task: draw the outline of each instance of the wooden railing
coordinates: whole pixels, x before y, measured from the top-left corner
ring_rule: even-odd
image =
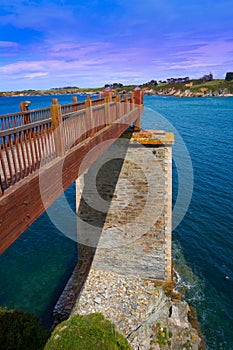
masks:
[[[135,117],[140,117],[140,104],[135,104],[134,96],[124,95],[124,99],[120,96],[101,99],[91,101],[90,99],[80,103],[75,103],[59,106],[56,100],[54,100],[52,106],[44,109],[5,115],[0,117],[2,122],[0,133],[0,197],[4,191],[59,156],[63,156],[66,152],[79,143],[91,137],[102,129],[115,122],[128,113],[135,113]]]
[[[50,108],[42,108],[44,109],[37,110],[33,110],[26,112],[18,112],[11,114],[4,115],[0,116],[0,130],[4,130],[8,129],[13,128],[27,124],[30,122],[33,122],[48,119],[50,116]]]
[[[50,108],[42,108],[42,109],[19,112],[11,113],[13,114],[0,115],[0,130],[4,130],[17,127],[20,126],[33,122],[49,119],[51,116],[50,112]],[[85,101],[81,101],[83,102],[75,102],[71,104],[66,104],[61,106],[61,112],[62,114],[66,114],[72,112],[85,108]],[[102,99],[93,100],[93,105],[101,103],[101,102],[105,100],[101,98]]]

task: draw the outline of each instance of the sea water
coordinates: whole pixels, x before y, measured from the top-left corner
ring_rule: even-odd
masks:
[[[193,186],[191,201],[181,223],[173,230],[173,256],[179,275],[179,280],[177,288],[188,302],[197,308],[198,315],[202,330],[205,336],[208,349],[233,349],[233,334],[232,330],[233,318],[233,232],[232,228],[233,210],[232,198],[233,194],[232,182],[233,166],[232,158],[233,150],[232,140],[233,132],[233,98],[194,98],[182,99],[171,97],[158,97],[152,96],[145,99],[145,112],[143,116],[143,127],[156,129],[167,128],[171,122],[175,135],[175,143],[173,149],[174,158],[178,158],[176,151],[180,152],[181,159],[177,160],[178,166],[173,161],[173,208],[179,193],[178,180],[180,173],[184,177],[187,172],[190,179],[193,172],[193,184],[185,179],[183,192],[189,192]],[[185,145],[190,156],[192,166],[191,170],[182,140]]]
[[[233,214],[232,193],[232,180],[233,166],[232,162],[233,98],[192,98],[182,99],[170,97],[145,96],[145,111],[142,117],[142,127],[148,129],[163,129],[175,132],[175,143],[173,147],[173,205],[174,211],[173,230],[173,256],[178,274],[178,284],[176,288],[190,304],[196,307],[203,334],[204,333],[208,349],[215,350],[233,350],[232,324],[233,320],[233,243],[232,220]],[[52,309],[70,274],[77,258],[76,244],[61,233],[51,222],[45,212],[0,258],[0,305],[35,312],[45,325],[52,324]],[[51,96],[31,97],[16,97],[0,98],[0,114],[9,113],[19,110],[19,101],[32,100],[31,109],[50,106]],[[66,197],[74,211],[75,209],[75,188],[73,184],[66,192]],[[59,103],[71,103],[71,95],[58,96]]]

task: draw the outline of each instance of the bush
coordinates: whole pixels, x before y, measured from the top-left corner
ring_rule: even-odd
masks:
[[[233,72],[227,72],[226,75],[225,79],[226,81],[230,81],[233,80]]]
[[[0,308],[0,349],[7,350],[38,350],[43,349],[46,342],[49,336],[49,332],[41,328],[35,316],[25,312],[21,311],[12,310],[8,310],[4,308]]]
[[[119,333],[115,330],[115,326],[109,321],[105,319],[101,313],[97,313],[95,314],[90,314],[85,316],[81,315],[73,315],[70,319],[63,322],[56,327],[53,332],[45,347],[45,350],[109,350],[130,350],[131,348],[126,339]]]

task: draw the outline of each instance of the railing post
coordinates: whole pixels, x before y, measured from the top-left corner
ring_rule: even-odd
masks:
[[[112,90],[112,96],[111,94],[112,100],[112,101],[116,101],[116,99],[117,93],[116,95],[116,90]]]
[[[121,113],[121,96],[119,93],[116,97],[116,119],[118,119],[122,116]]]
[[[98,99],[101,99],[101,94],[102,93],[98,92]]]
[[[134,93],[132,92],[130,92],[130,110],[133,110],[134,108]]]
[[[74,105],[74,111],[77,111],[78,109],[78,105],[77,107],[78,100],[77,96],[73,96],[72,98],[72,102]]]
[[[109,98],[109,102],[112,102],[112,91],[110,87],[106,87],[103,91],[104,98],[107,97]]]
[[[135,131],[137,131],[141,130],[141,115],[143,111],[143,95],[142,90],[138,87],[137,86],[134,90],[135,102],[136,107],[137,105],[138,111],[138,117],[135,124]]]
[[[54,132],[54,137],[56,153],[57,156],[62,156],[65,154],[64,139],[63,125],[62,121],[61,108],[59,104],[58,105],[58,100],[55,98],[52,99],[52,104],[50,107],[50,109],[52,121]]]
[[[24,115],[23,113],[23,118],[24,124],[29,124],[30,122],[30,112],[28,110],[29,105],[30,107],[31,102],[29,101],[21,101],[20,104],[20,109],[22,113],[23,111]],[[26,113],[24,112],[28,112]]]
[[[143,95],[142,90],[138,87],[137,86],[134,90],[135,102],[135,104],[139,105],[143,104]]]
[[[105,96],[104,99],[104,106],[105,120],[105,124],[106,126],[109,125],[110,111],[109,100],[109,96]]]
[[[92,105],[92,101],[89,94],[87,100],[85,100],[86,117],[87,121],[87,126],[88,126],[86,131],[88,132],[87,137],[92,136],[94,135],[95,131],[93,123],[93,116]]]
[[[104,98],[105,112],[105,116],[106,126],[110,124],[110,107],[109,102],[112,102],[112,91],[110,87],[106,87],[103,91]]]
[[[72,96],[72,103],[78,103],[78,99],[77,96]]]
[[[128,93],[125,93],[124,96],[124,113],[127,114],[129,112],[128,107]]]

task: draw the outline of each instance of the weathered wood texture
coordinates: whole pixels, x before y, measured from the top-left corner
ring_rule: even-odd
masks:
[[[67,152],[65,156],[56,158],[40,169],[35,170],[21,181],[17,182],[14,186],[8,188],[0,199],[0,253],[7,249],[60,195],[74,182],[77,177],[89,167],[117,138],[132,124],[138,119],[139,115],[138,109],[135,109],[104,128],[91,137],[82,141]],[[83,160],[88,153],[88,157],[84,163]],[[90,151],[96,146],[94,153]]]

